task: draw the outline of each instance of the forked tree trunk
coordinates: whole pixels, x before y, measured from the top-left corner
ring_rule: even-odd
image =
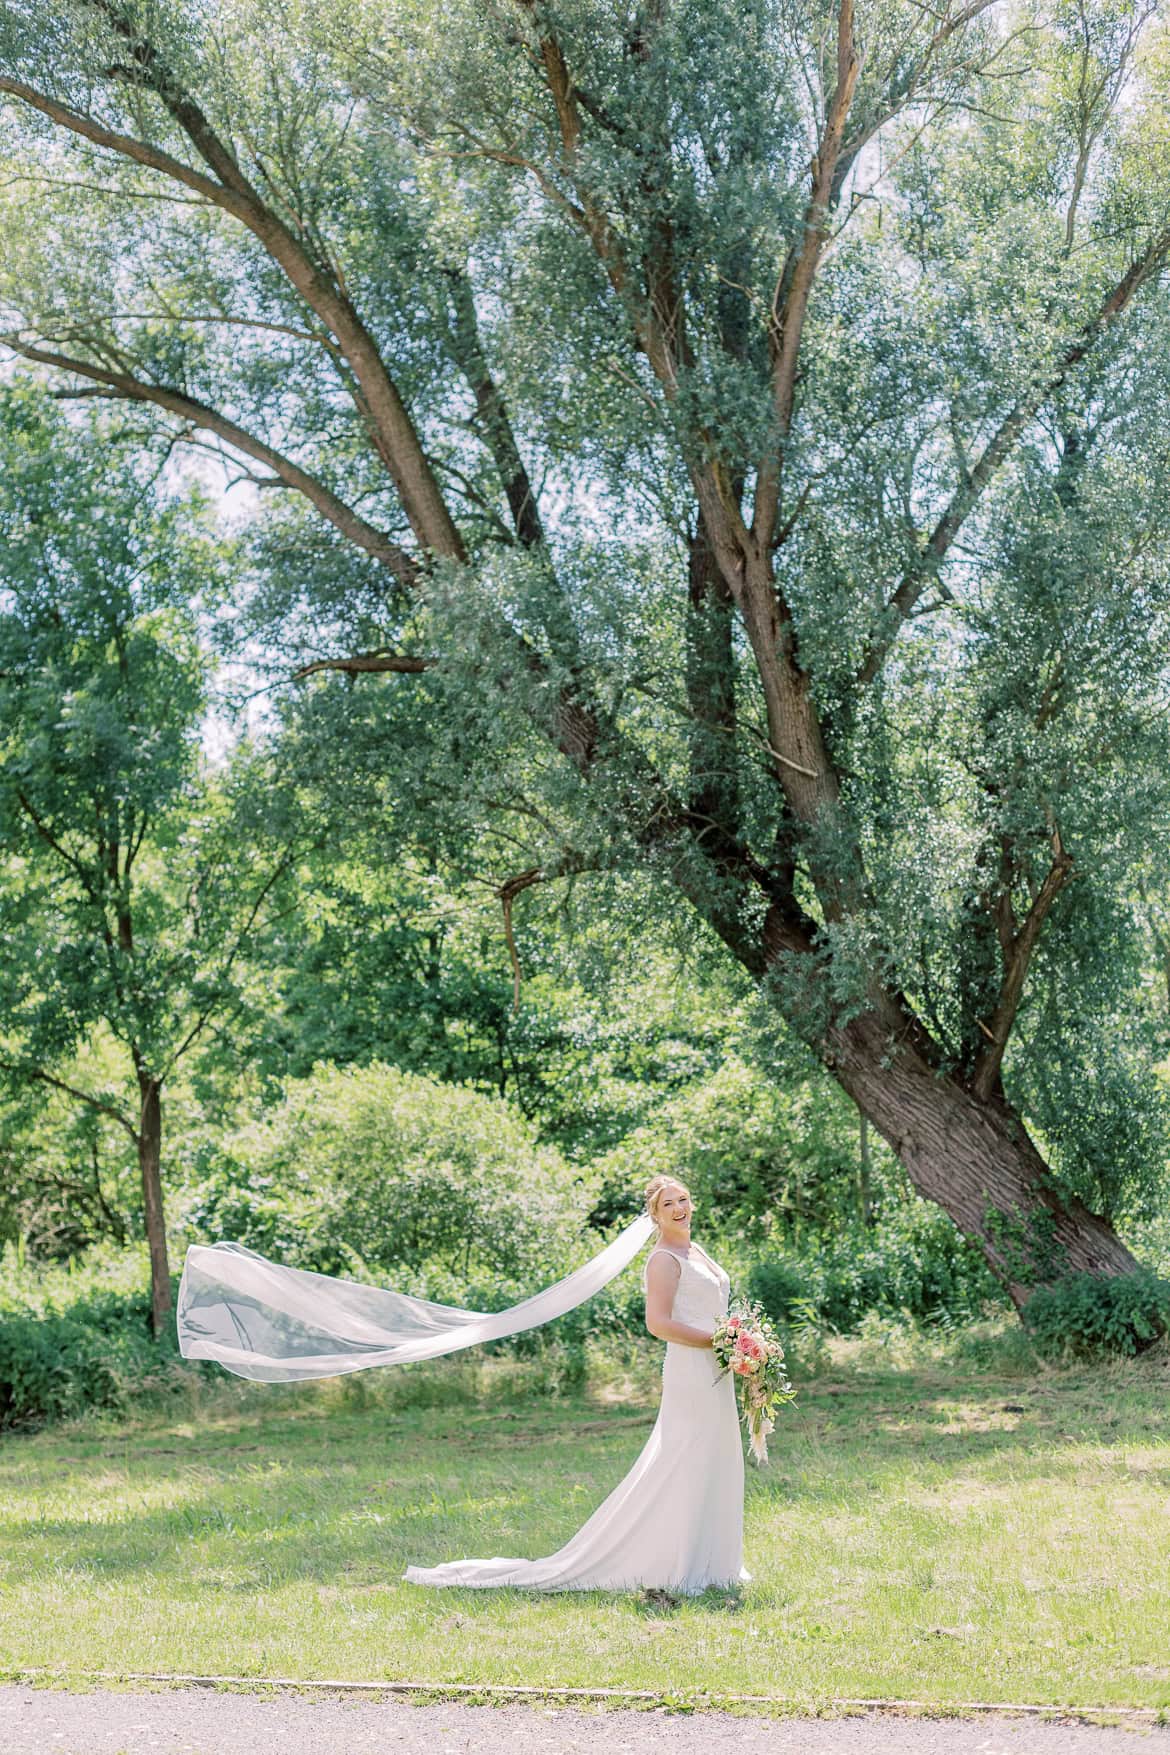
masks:
[[[933,1067],[919,1044],[891,1032],[886,1022],[871,1012],[830,1033],[822,1052],[829,1070],[891,1146],[919,1194],[942,1207],[962,1231],[976,1243],[1020,1312],[1036,1288],[1078,1271],[1105,1276],[1133,1273],[1139,1265],[1108,1223],[1077,1200],[1058,1194],[1048,1168],[1021,1120],[1002,1096],[982,1100],[966,1090],[951,1076]]]
[[[140,1068],[138,1075],[141,1107],[138,1134],[138,1153],[143,1195],[144,1221],[150,1256],[152,1324],[156,1337],[164,1330],[172,1307],[171,1286],[165,1228],[161,1176],[161,1084]]]

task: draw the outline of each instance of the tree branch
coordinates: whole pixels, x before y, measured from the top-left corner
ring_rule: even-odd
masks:
[[[55,854],[72,870],[92,904],[100,910],[102,906],[99,887],[94,874],[77,855],[73,854],[53,833],[37,811],[23,790],[18,789],[16,795],[19,805],[33,825],[38,835]]]
[[[866,116],[860,128],[846,140],[842,147],[835,176],[834,201],[863,148],[913,100],[926,101],[921,95],[921,88],[940,50],[952,37],[993,7],[1002,4],[1004,0],[971,0],[949,18],[944,16],[917,59],[906,62],[892,78],[883,102]]]
[[[791,425],[800,348],[809,300],[828,232],[836,171],[860,66],[854,33],[854,0],[839,0],[837,35],[837,80],[827,108],[824,126],[811,165],[811,192],[805,211],[800,244],[789,251],[775,287],[769,319],[768,340],[772,363],[773,438],[758,468],[752,530],[758,548],[770,547],[778,511],[782,453]]]
[[[638,349],[644,354],[668,401],[678,397],[679,364],[674,345],[680,325],[663,326],[664,307],[677,308],[677,292],[665,299],[662,284],[640,287],[611,219],[581,180],[579,148],[584,130],[576,90],[562,48],[536,13],[535,0],[516,0],[520,11],[536,24],[540,65],[557,114],[562,174],[572,183],[577,199],[568,199],[545,170],[524,156],[476,142],[478,150],[498,162],[509,163],[533,174],[543,191],[589,240],[614,292],[623,303]],[[733,593],[739,586],[750,539],[727,468],[720,459],[713,433],[700,425],[685,448],[684,459],[722,571]]]
[[[285,871],[289,869],[295,852],[290,844],[268,874],[255,896],[247,916],[240,928],[213,982],[214,996],[204,1008],[186,1035],[174,1050],[161,1072],[156,1076],[156,1082],[161,1086],[175,1066],[197,1039],[224,997],[219,990],[225,981],[251,930],[267,897]]]
[[[475,397],[477,412],[487,446],[492,456],[509,504],[517,537],[527,548],[545,548],[546,540],[534,490],[518,447],[503,399],[491,373],[480,338],[473,291],[466,274],[460,268],[447,271],[447,279],[451,288],[455,319],[450,338],[452,351]]]
[[[0,75],[0,92],[13,97],[40,113],[55,124],[100,147],[168,177],[199,193],[205,200],[242,218],[244,213],[234,205],[227,190],[220,184],[172,155],[134,137],[106,127],[24,82]]]
[[[154,46],[136,34],[123,14],[106,0],[88,0],[130,45],[130,65],[111,71],[126,82],[154,93],[215,175],[211,179],[171,155],[123,133],[106,128],[22,82],[0,79],[0,88],[77,135],[194,189],[249,229],[339,343],[351,367],[358,390],[357,403],[377,451],[393,479],[419,545],[449,558],[464,560],[465,550],[408,412],[376,346],[346,294],[314,260],[287,224],[265,203],[194,99],[171,77]]]
[[[425,657],[397,653],[380,647],[369,652],[343,657],[316,660],[300,667],[292,673],[292,681],[298,681],[322,672],[339,672],[352,675],[374,673],[420,674],[436,666],[441,661],[436,657]]]
[[[447,270],[455,318],[449,337],[449,348],[474,395],[480,427],[508,501],[517,540],[528,550],[539,557],[550,587],[549,610],[543,621],[556,659],[564,665],[578,687],[585,686],[579,634],[569,602],[557,573],[542,521],[537,496],[517,442],[507,405],[493,376],[481,340],[473,287],[464,269]]]
[[[117,1106],[91,1093],[76,1087],[38,1067],[34,1067],[15,1062],[0,1059],[0,1070],[19,1078],[41,1083],[68,1095],[111,1119],[124,1129],[137,1145],[138,1134],[133,1125]]]
[[[496,894],[502,903],[505,935],[511,961],[514,982],[513,1013],[518,1012],[520,1003],[521,971],[512,928],[512,907],[515,897],[525,889],[545,879],[546,875],[539,867],[533,867],[511,878],[497,888]]]
[[[386,566],[408,589],[417,586],[420,570],[418,562],[353,510],[316,477],[224,415],[184,393],[138,379],[132,373],[105,368],[89,360],[25,342],[10,336],[0,336],[0,343],[25,359],[84,377],[101,387],[97,392],[113,399],[152,404],[216,435],[235,450],[263,464],[286,486],[299,492],[349,540]]]
[[[1004,419],[975,462],[962,472],[960,483],[922,551],[909,568],[886,605],[869,642],[856,679],[864,687],[879,673],[900,629],[929,583],[936,575],[949,550],[991,480],[1011,454],[1019,438],[1047,399],[1063,385],[1069,374],[1128,307],[1142,286],[1164,268],[1170,252],[1170,227],[1155,238],[1139,260],[1131,265],[1100,306],[1059,356],[1051,371],[1036,378]]]
[[[1052,862],[1021,926],[1006,949],[1004,978],[990,1024],[978,1019],[986,1041],[976,1061],[970,1084],[971,1093],[983,1099],[991,1097],[999,1077],[1003,1058],[1022,995],[1027,974],[1041,929],[1055,899],[1074,873],[1074,860],[1064,847],[1058,825],[1053,821],[1051,828]]]

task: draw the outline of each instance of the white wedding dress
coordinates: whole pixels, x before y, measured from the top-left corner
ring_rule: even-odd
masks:
[[[718,1375],[711,1351],[668,1342],[664,1359],[662,1399],[656,1424],[630,1472],[567,1543],[548,1557],[531,1560],[503,1558],[457,1560],[426,1568],[409,1566],[403,1577],[421,1585],[485,1588],[509,1586],[551,1591],[655,1588],[689,1596],[712,1586],[728,1586],[751,1579],[742,1566],[744,1458],[732,1375]],[[712,1326],[728,1309],[729,1279],[723,1270],[693,1244],[686,1259],[667,1249],[681,1270],[671,1313],[676,1320],[702,1328]]]

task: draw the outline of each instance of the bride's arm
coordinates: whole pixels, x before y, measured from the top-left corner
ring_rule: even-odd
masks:
[[[712,1336],[708,1331],[674,1320],[671,1314],[676,1290],[681,1276],[681,1266],[661,1251],[648,1261],[646,1272],[646,1326],[650,1333],[661,1339],[698,1348],[710,1348]]]

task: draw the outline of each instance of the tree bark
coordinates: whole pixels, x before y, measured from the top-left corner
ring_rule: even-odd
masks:
[[[824,1063],[899,1157],[918,1193],[941,1207],[977,1246],[1021,1313],[1035,1289],[1074,1272],[1110,1276],[1134,1272],[1139,1265],[1108,1223],[1075,1198],[1058,1193],[1049,1170],[1018,1115],[1003,1096],[977,1097],[925,1055],[910,1017],[899,1032],[874,1009],[827,1033],[820,1047]]]
[[[138,1134],[138,1154],[142,1185],[144,1220],[150,1256],[152,1325],[156,1337],[162,1333],[172,1308],[171,1286],[165,1227],[161,1175],[161,1084],[140,1066],[138,1076],[141,1104]]]
[[[806,1041],[871,1126],[889,1143],[919,1195],[940,1207],[975,1244],[1021,1314],[1036,1289],[1078,1272],[1108,1277],[1136,1272],[1140,1266],[1108,1221],[1056,1187],[1054,1177],[998,1082],[990,1096],[979,1096],[943,1065],[939,1047],[902,995],[881,990],[876,981],[862,1014],[810,1029],[809,1016],[825,1001],[825,969],[815,952],[816,927],[777,881],[761,940],[744,929],[744,908],[712,908],[710,894],[690,883],[691,869],[680,861],[674,881],[760,986],[767,1001]],[[745,890],[752,879],[740,871]]]
[[[722,833],[735,837],[740,831],[740,801],[737,768],[735,674],[733,643],[733,603],[713,554],[705,522],[700,512],[689,549],[689,570],[685,633],[687,697],[692,719],[689,731],[690,777],[687,802],[697,821],[705,818]]]

